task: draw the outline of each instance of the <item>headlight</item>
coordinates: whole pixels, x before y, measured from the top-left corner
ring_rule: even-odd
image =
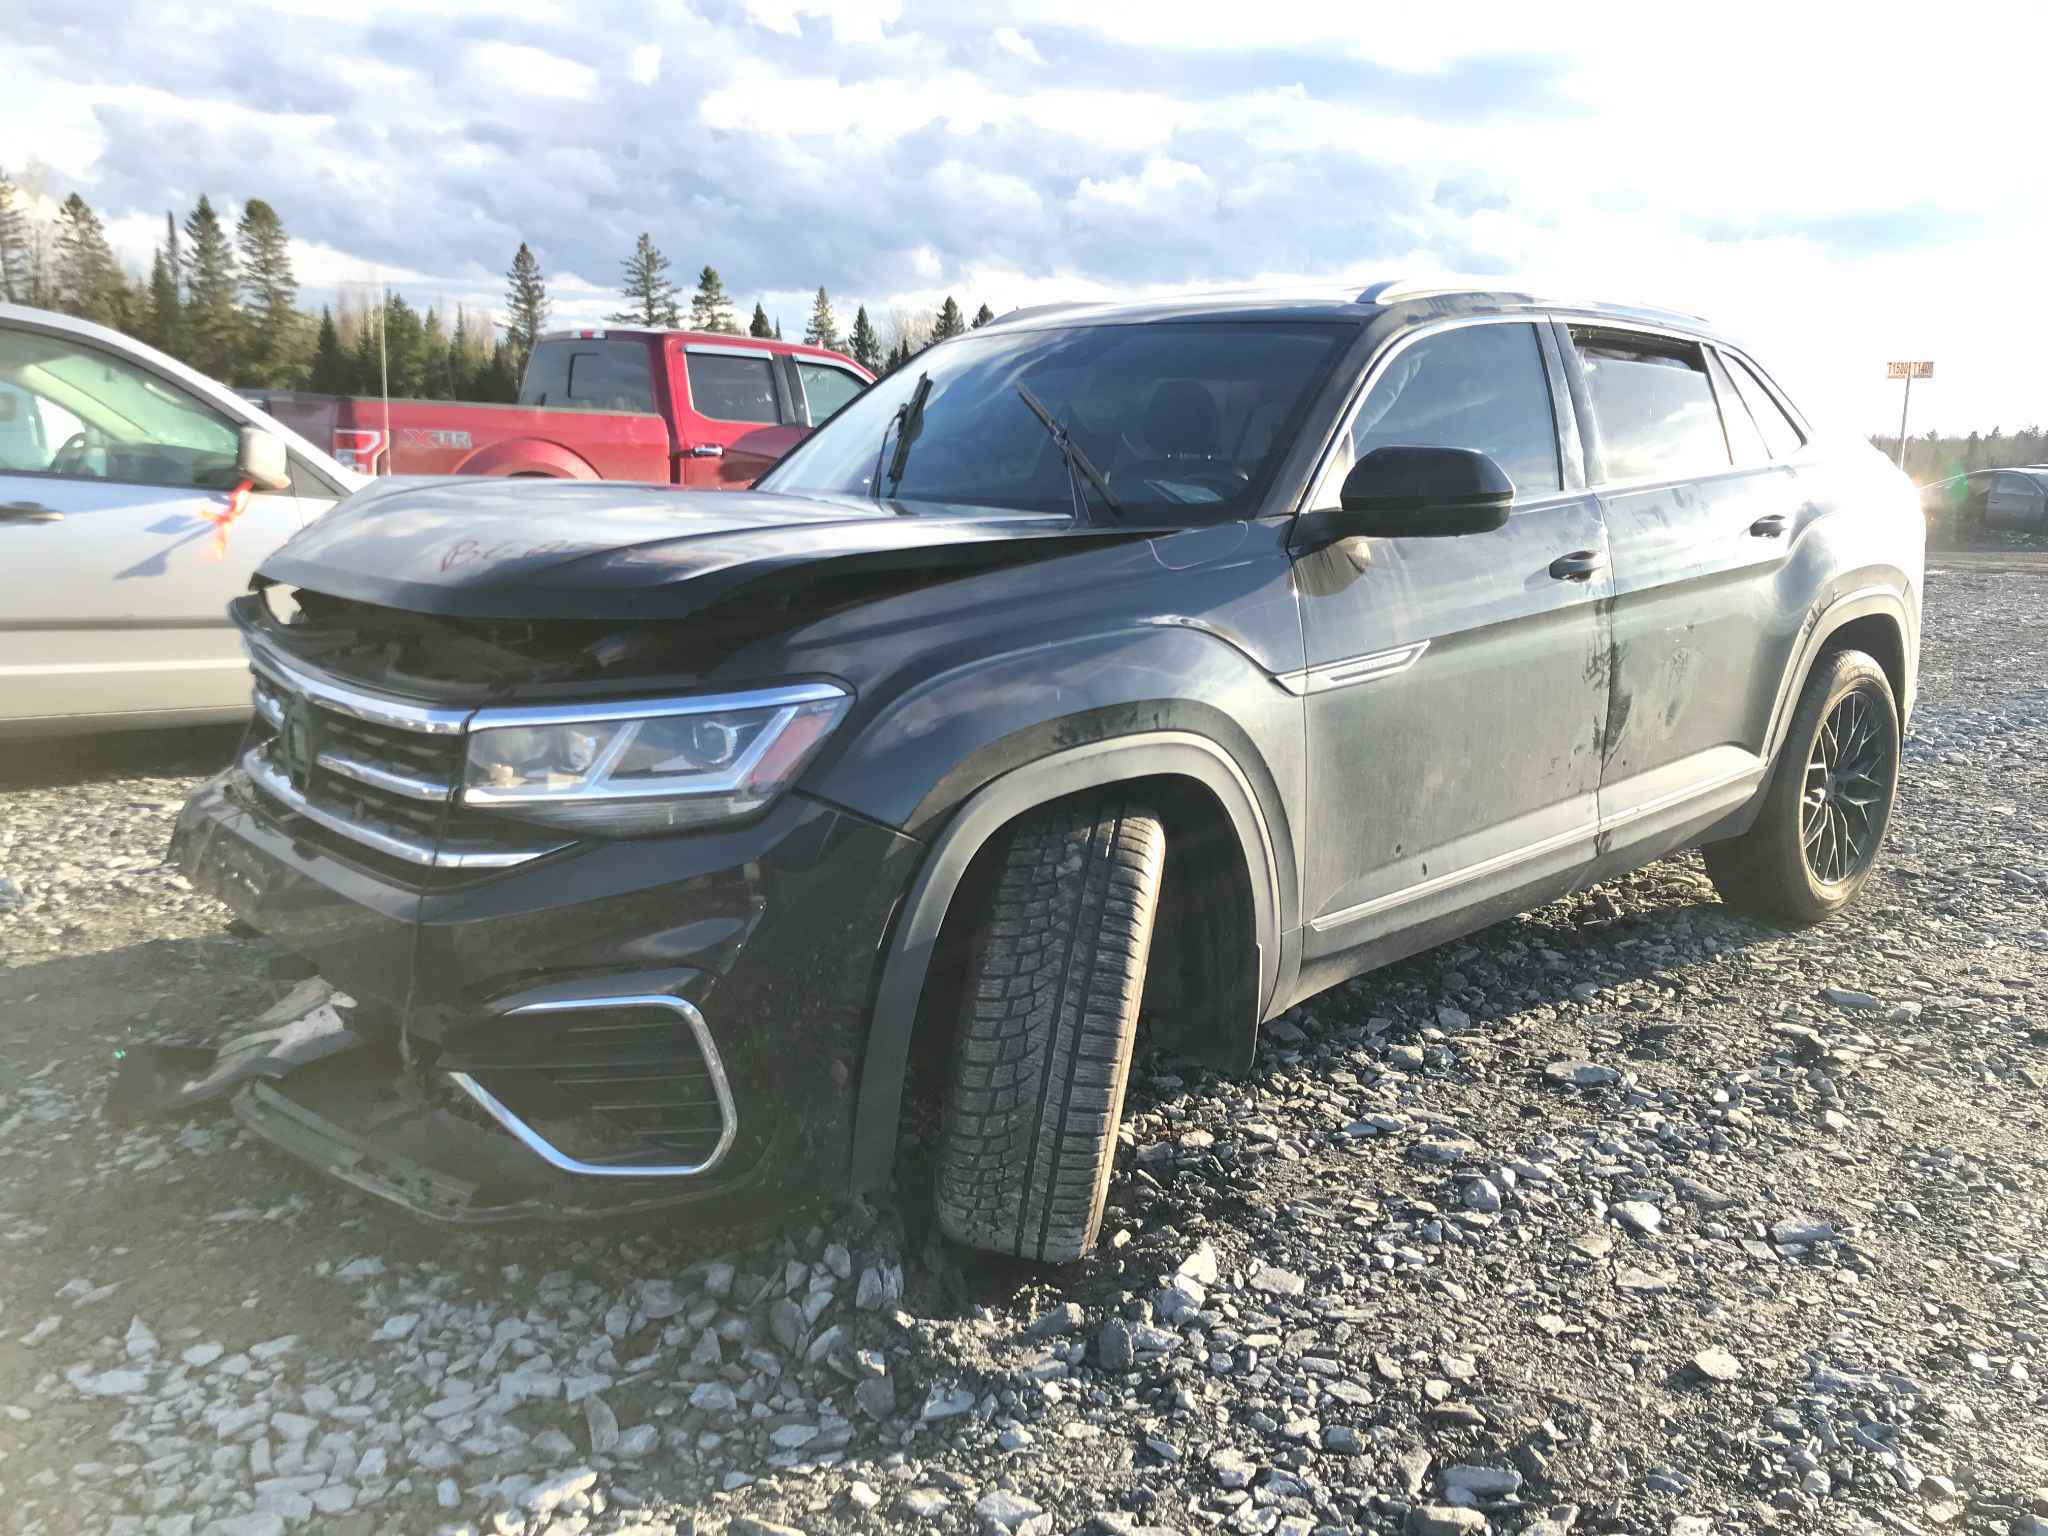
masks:
[[[571,707],[480,711],[469,728],[463,796],[465,805],[552,826],[620,837],[682,829],[749,815],[766,807],[794,778],[844,713],[850,696],[836,684],[816,683],[694,699]]]

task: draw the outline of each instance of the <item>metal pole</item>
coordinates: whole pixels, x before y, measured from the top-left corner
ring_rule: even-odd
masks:
[[[1910,403],[1911,384],[1913,379],[1913,370],[1909,364],[1906,372],[1896,464],[1902,471],[1906,443],[1907,415]]]

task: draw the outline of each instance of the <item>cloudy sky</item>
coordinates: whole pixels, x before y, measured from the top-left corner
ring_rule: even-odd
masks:
[[[692,0],[688,3],[548,0],[244,0],[236,6],[72,0],[14,13],[0,39],[0,154],[12,171],[39,160],[55,192],[77,188],[102,213],[127,259],[144,267],[166,209],[264,196],[286,220],[309,297],[383,274],[410,297],[496,306],[515,244],[534,245],[564,322],[602,316],[622,257],[644,228],[684,274],[713,263],[744,308],[760,297],[796,333],[821,282],[842,312],[930,306],[946,294],[999,309],[1051,299],[1268,282],[1337,286],[1405,273],[1519,274],[1549,293],[1642,299],[1712,316],[1746,336],[1813,410],[1864,431],[1897,424],[1888,357],[1933,357],[1936,382],[1915,388],[1915,430],[2048,422],[2048,320],[2039,301],[2048,201],[2039,131],[2048,6],[1951,3],[1903,12],[1743,0],[1706,5],[1459,3],[1431,8],[1197,0]]]

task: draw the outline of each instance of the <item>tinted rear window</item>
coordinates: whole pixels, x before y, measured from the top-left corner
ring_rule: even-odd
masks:
[[[540,341],[534,349],[522,382],[520,403],[524,405],[651,413],[656,409],[647,342],[640,340],[561,339]]]
[[[714,420],[766,424],[778,424],[781,418],[770,356],[751,357],[693,352],[685,353],[692,407],[698,414]]]
[[[1726,470],[1732,461],[1700,346],[1641,334],[1575,330],[1572,334],[1580,355],[1608,481],[1674,479]]]
[[[1746,404],[1773,457],[1782,459],[1797,451],[1804,441],[1799,430],[1761,382],[1741,359],[1724,353],[1723,357],[1737,390]]]

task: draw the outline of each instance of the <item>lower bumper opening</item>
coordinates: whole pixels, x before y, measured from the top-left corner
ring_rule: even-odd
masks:
[[[580,1177],[623,1180],[695,1177],[708,1173],[724,1160],[738,1127],[729,1082],[702,1015],[693,1004],[672,994],[554,997],[522,1003],[459,1036],[435,1064],[461,1092],[524,1147],[555,1170]]]
[[[283,1079],[251,1081],[231,1100],[235,1117],[259,1136],[336,1179],[433,1220],[463,1223],[599,1218],[690,1203],[713,1194],[696,1180],[596,1178],[558,1169],[523,1140],[478,1114],[437,1101],[399,1061],[395,1050],[380,1042],[298,1069]]]

